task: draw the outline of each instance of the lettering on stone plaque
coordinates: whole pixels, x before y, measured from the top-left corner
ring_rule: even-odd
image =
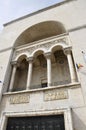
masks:
[[[15,104],[28,103],[29,101],[29,95],[25,94],[16,94],[18,95],[13,95],[9,98],[10,104]]]
[[[68,98],[68,94],[67,90],[53,90],[51,91],[52,90],[45,92],[44,95],[44,100],[47,101],[56,100],[67,99]]]

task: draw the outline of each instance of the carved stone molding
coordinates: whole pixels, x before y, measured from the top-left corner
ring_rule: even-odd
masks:
[[[46,52],[48,53],[44,53],[45,57],[48,59],[49,58],[50,60],[51,56],[51,52]]]
[[[68,91],[65,89],[61,89],[59,90],[51,90],[53,91],[50,90],[45,92],[44,95],[44,100],[47,101],[57,100],[66,99],[68,98]]]
[[[29,101],[29,95],[27,94],[14,94],[16,95],[11,95],[9,99],[10,104],[17,104],[28,103]]]
[[[71,45],[70,47],[64,49],[64,54],[67,55],[67,54],[71,54],[72,49]]]
[[[28,62],[33,62],[33,57],[30,57],[26,59]]]
[[[68,44],[68,38],[66,37],[62,37],[64,38],[60,38],[55,40],[55,39],[51,41],[47,41],[44,43],[39,44],[41,43],[39,43],[35,45],[34,43],[34,46],[30,47],[28,46],[25,48],[23,48],[19,50],[19,49],[15,51],[14,59],[19,55],[23,53],[28,53],[26,54],[30,55],[37,49],[43,48],[44,49],[47,51],[53,46],[58,44],[59,43],[63,43]]]

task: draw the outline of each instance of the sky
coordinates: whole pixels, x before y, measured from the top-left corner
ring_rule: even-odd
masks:
[[[2,30],[3,26],[3,24],[13,20],[22,16],[29,14],[38,10],[42,9],[51,5],[53,5],[59,2],[64,1],[62,0],[0,0],[0,30]]]

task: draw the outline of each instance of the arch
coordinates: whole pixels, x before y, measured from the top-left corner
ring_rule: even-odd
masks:
[[[59,45],[55,45],[51,48],[51,52],[54,52],[58,50],[62,50],[63,48],[63,46]]]
[[[15,47],[29,43],[40,40],[53,36],[59,35],[67,32],[66,31],[66,30],[64,26],[61,22],[57,21],[43,21],[45,22],[41,22],[34,25],[28,28],[23,32],[18,37],[16,40],[14,45]]]
[[[40,49],[36,50],[33,54],[33,57],[35,57],[33,61],[33,70],[32,75],[33,73],[32,78],[33,83],[32,81],[30,88],[31,89],[35,89],[45,87],[47,87],[47,61],[44,55],[44,53],[43,49],[38,50]]]
[[[19,62],[23,59],[25,59],[29,56],[28,55],[27,53],[21,53],[23,54],[19,54],[16,58],[16,59],[14,60]]]
[[[44,52],[46,51],[42,48],[40,49],[35,50],[32,54],[33,57],[37,57],[38,55],[46,53]]]
[[[27,56],[26,55],[22,55],[18,58],[17,63],[18,61],[18,66],[16,67],[15,80],[14,78],[13,90],[11,91],[21,91],[26,89],[27,77],[28,69],[28,65],[29,65],[27,60]]]
[[[54,45],[51,50],[52,52],[52,56],[53,56],[52,60],[53,66],[52,74],[53,76],[51,77],[55,77],[53,79],[53,83],[52,84],[60,85],[67,84],[71,82],[70,77],[69,67],[68,62],[67,56],[65,55],[63,49],[64,49],[62,45]],[[54,76],[57,75],[59,76]]]
[[[54,49],[57,50],[55,49],[59,50],[57,49],[63,49],[68,47],[68,45],[64,43],[60,43],[58,44],[59,43],[56,44],[52,46],[51,46],[50,51],[51,53]]]

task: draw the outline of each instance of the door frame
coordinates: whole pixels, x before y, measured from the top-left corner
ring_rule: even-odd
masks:
[[[1,117],[1,121],[0,130],[6,130],[7,122],[7,121],[9,117],[22,117],[26,116],[30,117],[31,116],[43,116],[56,115],[63,114],[64,116],[64,120],[65,130],[75,130],[73,128],[72,117],[72,113],[71,115],[72,109],[70,108],[67,108],[63,109],[59,109],[55,110],[57,109],[50,111],[35,111],[21,112],[3,112]]]

